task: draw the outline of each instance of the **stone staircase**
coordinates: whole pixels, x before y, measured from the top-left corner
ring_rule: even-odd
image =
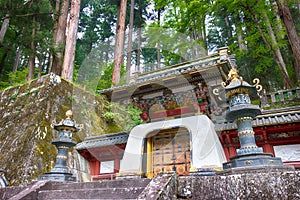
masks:
[[[131,199],[145,199],[149,200],[176,199],[176,183],[177,181],[175,173],[168,173],[166,174],[158,174],[154,179],[142,178],[125,178],[113,180],[107,180],[96,182],[81,182],[73,183],[61,182],[41,181],[35,182],[25,187],[12,187],[0,188],[0,200],[69,200],[106,199],[114,200]]]
[[[46,181],[42,181],[36,182],[26,187],[14,187],[0,188],[0,200],[53,200],[58,199],[71,200],[104,199],[117,200],[128,199],[151,200],[171,200],[175,199],[182,200],[192,199],[196,200],[227,199],[256,199],[260,200],[271,199],[285,199],[300,200],[300,171],[290,171],[288,172],[249,173],[229,175],[203,176],[185,176],[177,177],[176,174],[160,174],[152,179],[141,178],[133,179],[121,179],[97,182],[71,183],[62,183]]]
[[[51,189],[40,191],[38,193],[37,200],[52,199],[136,199],[138,196],[144,189],[150,181],[150,179],[124,179],[122,180],[117,180],[97,182],[77,183],[53,183]]]
[[[71,183],[67,183],[44,181],[39,181],[25,189],[19,193],[13,196],[5,199],[14,200],[38,200],[71,199],[73,200],[76,199],[80,200],[89,199],[137,199],[151,180],[152,179],[123,179],[106,181],[94,182]]]

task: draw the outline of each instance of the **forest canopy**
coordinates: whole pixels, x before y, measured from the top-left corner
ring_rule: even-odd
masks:
[[[147,72],[196,58],[214,52],[220,47],[229,46],[231,50],[236,56],[239,72],[247,81],[257,77],[261,79],[264,87],[269,91],[287,88],[298,87],[300,78],[300,3],[295,0],[200,0],[173,1],[165,0],[48,0],[0,0],[0,88],[3,89],[41,76],[52,72],[72,81],[80,77],[81,67],[84,66],[84,74],[96,74],[102,77],[100,82],[90,83],[96,85],[95,90],[107,88],[128,82],[132,72]]]

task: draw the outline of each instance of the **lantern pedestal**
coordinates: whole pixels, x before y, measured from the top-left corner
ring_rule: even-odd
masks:
[[[46,173],[43,175],[39,176],[38,180],[40,181],[47,180],[58,182],[76,182],[76,177],[74,177],[72,173],[64,173],[52,172],[48,172],[50,173]]]
[[[76,142],[72,140],[72,137],[73,133],[79,131],[79,129],[75,123],[75,122],[71,120],[72,112],[68,110],[66,114],[67,118],[66,119],[57,124],[56,123],[53,125],[54,129],[58,131],[58,138],[53,140],[51,144],[55,145],[58,150],[58,154],[57,154],[55,167],[49,172],[48,172],[43,175],[39,176],[38,180],[48,180],[60,182],[64,182],[68,181],[70,182],[74,182],[76,181],[76,177],[74,177],[67,167],[68,150],[77,144]]]
[[[256,145],[255,136],[252,126],[252,122],[255,117],[261,113],[259,106],[251,104],[251,100],[250,97],[257,97],[257,89],[261,90],[262,86],[258,85],[259,81],[258,78],[254,80],[255,85],[251,85],[244,81],[237,73],[237,69],[233,66],[229,73],[228,78],[223,84],[225,91],[225,96],[229,104],[229,108],[226,114],[226,121],[234,121],[237,125],[238,136],[240,144],[240,149],[237,149],[237,156],[231,157],[229,162],[223,163],[223,170],[220,174],[237,173],[261,172],[280,171],[287,171],[294,170],[294,167],[284,166],[281,159],[282,158],[273,157],[273,155],[268,153],[264,153],[262,148]]]
[[[264,153],[252,153],[254,154],[243,155],[237,156],[230,158],[230,162],[223,163],[223,167],[224,171],[226,169],[241,167],[258,166],[283,166],[283,164],[281,158],[273,157],[273,155],[272,154]]]

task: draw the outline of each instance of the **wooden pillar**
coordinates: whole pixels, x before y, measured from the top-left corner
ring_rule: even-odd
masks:
[[[236,156],[236,151],[235,147],[231,146],[234,144],[232,144],[232,140],[229,134],[226,134],[226,137],[229,144],[228,150],[229,152],[229,158],[235,156]]]
[[[116,158],[114,161],[114,173],[118,173],[120,168],[120,159]]]
[[[232,146],[229,146],[229,157],[237,156],[236,155],[236,148]]]
[[[229,161],[230,156],[228,147],[224,147],[224,149],[223,147],[224,151],[227,161]]]
[[[262,148],[263,146],[263,151],[266,153],[271,153],[274,157],[274,150],[272,145],[268,143],[267,144],[267,140],[265,144],[263,144]]]
[[[225,137],[227,136],[221,133],[219,136],[220,141],[223,146],[226,144],[224,140],[224,135]]]
[[[147,140],[147,168],[146,177],[149,178],[153,178],[153,171],[152,156],[152,151],[153,147],[152,144],[152,140],[153,139],[149,138]]]
[[[273,146],[270,144],[268,142],[267,132],[264,130],[262,135],[263,135],[264,144],[262,145],[263,149],[264,152],[266,153],[270,153],[274,156],[275,153],[274,152]]]
[[[90,168],[91,174],[92,176],[97,175],[101,174],[100,173],[100,162],[98,161],[90,161]]]

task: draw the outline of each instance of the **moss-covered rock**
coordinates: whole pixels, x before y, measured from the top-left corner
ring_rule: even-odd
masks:
[[[111,127],[106,125],[104,121],[101,117],[104,106],[107,102],[102,97],[98,97],[85,91],[62,79],[58,76],[51,74],[17,87],[10,88],[0,93],[0,159],[0,168],[7,170],[6,176],[11,185],[25,185],[35,179],[40,175],[49,171],[54,165],[57,152],[55,146],[50,143],[55,138],[57,133],[50,126],[53,121],[59,121],[65,117],[65,112],[70,109],[73,111],[74,120],[78,123],[84,125],[84,129],[74,135],[74,139],[78,142],[82,141],[86,136],[99,135],[107,132],[104,127]],[[70,169],[74,168],[80,171],[80,166],[74,158],[78,156],[73,148],[70,152],[69,164],[71,164]]]

